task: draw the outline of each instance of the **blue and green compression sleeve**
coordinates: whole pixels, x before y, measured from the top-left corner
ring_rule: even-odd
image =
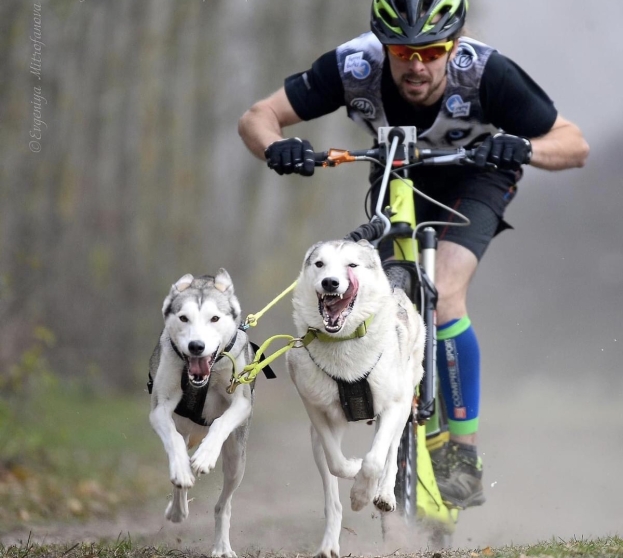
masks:
[[[477,432],[478,426],[480,391],[480,354],[478,342],[469,317],[465,316],[460,319],[451,321],[437,327],[437,363],[441,388],[447,408],[450,435],[468,435]]]

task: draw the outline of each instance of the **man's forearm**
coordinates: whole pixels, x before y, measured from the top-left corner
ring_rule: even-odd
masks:
[[[270,109],[256,105],[243,114],[239,121],[238,130],[243,141],[249,150],[259,159],[264,160],[264,149],[273,142],[283,138],[282,131],[276,118]]]
[[[589,153],[589,147],[580,130],[575,124],[566,121],[543,136],[531,140],[533,153],[530,164],[539,168],[552,171],[584,166]]]

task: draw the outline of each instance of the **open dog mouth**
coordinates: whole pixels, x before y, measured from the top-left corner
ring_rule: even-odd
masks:
[[[211,368],[216,360],[218,352],[218,348],[213,354],[206,357],[188,357],[188,376],[190,384],[194,387],[198,388],[202,388],[208,383],[211,371]]]
[[[347,289],[343,294],[322,292],[317,294],[318,298],[319,312],[323,319],[324,326],[327,332],[332,333],[336,333],[340,331],[351,312],[357,297],[358,287],[358,283],[355,276],[349,269],[349,285]]]

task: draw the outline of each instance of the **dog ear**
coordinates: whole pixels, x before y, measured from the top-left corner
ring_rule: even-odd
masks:
[[[320,241],[311,246],[307,251],[305,255],[304,260],[303,267],[305,267],[311,264],[311,258],[313,257],[314,253],[319,246],[323,244],[323,243],[324,242]]]
[[[374,246],[366,239],[362,239],[358,241],[357,240],[357,244],[364,247],[374,249]]]
[[[224,268],[220,268],[214,280],[214,285],[216,289],[224,293],[233,294],[234,290],[233,287],[233,283],[229,274]]]
[[[172,287],[179,292],[186,290],[191,284],[194,279],[193,274],[186,274],[179,279]]]

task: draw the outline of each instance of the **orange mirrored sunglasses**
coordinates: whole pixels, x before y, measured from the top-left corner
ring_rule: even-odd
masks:
[[[453,40],[442,43],[438,43],[416,47],[405,45],[387,45],[388,52],[394,56],[404,61],[412,61],[415,56],[421,63],[427,63],[436,60],[452,49],[454,42]]]

